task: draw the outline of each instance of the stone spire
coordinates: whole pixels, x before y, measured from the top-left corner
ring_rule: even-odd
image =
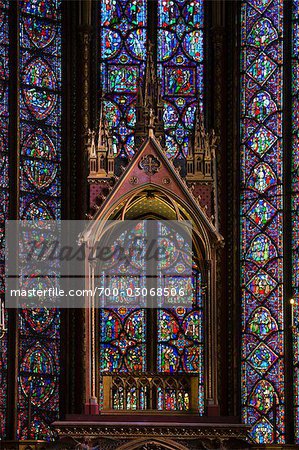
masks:
[[[152,109],[156,106],[155,102],[157,99],[157,79],[156,72],[154,64],[153,55],[153,45],[149,40],[148,47],[147,58],[145,75],[144,92],[144,105],[148,110]]]
[[[108,123],[104,114],[104,102],[102,98],[101,104],[100,115],[98,129],[98,134],[94,131],[89,131],[86,144],[89,158],[89,178],[105,178],[114,174],[114,158],[112,141],[112,137],[109,131]]]
[[[217,138],[214,131],[208,132],[204,129],[203,117],[200,105],[200,100],[198,103],[195,115],[194,128],[194,132],[192,137],[189,141],[187,160],[187,178],[195,180],[212,181],[213,175],[213,161],[215,157],[215,153]]]
[[[149,41],[147,55],[146,68],[143,83],[139,79],[137,90],[136,115],[135,136],[135,145],[137,150],[149,134],[154,135],[161,143],[162,147],[164,146],[165,142],[163,118],[163,102],[161,94],[161,88],[160,81],[157,76],[153,55],[153,44]],[[154,124],[153,121],[153,117],[155,117]]]

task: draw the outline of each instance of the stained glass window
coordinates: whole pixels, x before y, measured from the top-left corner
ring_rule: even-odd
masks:
[[[100,286],[104,289],[108,288],[112,292],[115,287],[121,295],[111,296],[111,301],[120,304],[120,308],[101,309],[100,314],[101,345],[100,352],[100,372],[105,373],[115,373],[142,372],[146,370],[146,314],[144,309],[136,308],[145,304],[146,300],[145,296],[134,297],[137,288],[143,289],[146,285],[146,265],[143,252],[131,253],[136,244],[142,249],[144,245],[146,237],[145,231],[146,221],[141,221],[133,224],[126,230],[121,230],[121,234],[116,237],[113,247],[125,249],[125,262],[117,257],[102,266],[100,276]],[[128,289],[132,295],[128,297]]]
[[[20,91],[19,95],[20,109],[20,219],[60,219],[61,193],[60,179],[61,143],[61,0],[39,0],[35,1],[23,0],[19,2],[20,12]],[[59,404],[60,312],[55,309],[22,310],[19,315],[19,361],[18,394],[18,439],[51,439],[53,435],[50,425],[59,415]],[[45,279],[45,284],[50,281]]]
[[[298,0],[293,0],[292,48],[292,127],[292,137],[293,141],[292,154],[292,228],[293,232],[292,239],[292,252],[293,260],[292,283],[294,299],[294,309],[295,325],[298,326],[299,310],[298,303],[299,305],[299,233],[298,228],[299,212],[298,208],[299,182],[298,174],[299,162],[299,136],[298,132],[299,118],[299,5]],[[293,333],[294,381],[295,427],[295,433],[297,444],[299,441],[299,336]]]
[[[203,106],[203,69],[204,47],[203,41],[204,13],[204,0],[158,0],[158,73],[162,83],[162,94],[165,102],[164,119],[166,134],[166,149],[169,157],[184,158],[187,154],[190,132],[193,130],[195,110],[199,103],[201,111]]]
[[[203,356],[203,311],[201,275],[197,268],[193,267],[192,276],[190,276],[190,267],[192,250],[179,231],[171,229],[167,224],[158,222],[158,247],[162,252],[163,256],[158,263],[158,286],[164,291],[165,287],[169,289],[170,296],[162,295],[158,303],[159,307],[157,311],[157,329],[158,333],[157,344],[157,369],[158,373],[179,374],[184,373],[197,375],[199,383],[198,396],[198,410],[202,415],[204,407],[203,376],[204,371]],[[174,409],[178,408],[181,400],[183,408],[185,395],[176,398]]]
[[[8,68],[8,2],[3,0],[0,4],[0,301],[4,300],[4,235],[5,219],[7,218],[8,200],[8,75],[9,77]],[[6,414],[7,382],[6,374],[7,366],[7,334],[5,333],[2,338],[0,330],[0,438],[5,436]]]
[[[112,373],[141,372],[146,370],[146,314],[144,309],[136,308],[136,306],[144,306],[147,297],[142,296],[138,297],[133,296],[137,288],[143,289],[146,285],[146,266],[144,252],[133,252],[136,245],[141,248],[145,247],[146,236],[145,231],[146,221],[141,221],[133,224],[126,230],[121,230],[121,234],[114,239],[113,248],[125,249],[124,258],[118,258],[117,254],[101,267],[99,277],[101,289],[109,289],[112,293],[115,288],[120,294],[115,296],[111,295],[110,301],[119,304],[120,308],[104,309],[100,310],[100,339],[101,343],[100,354],[100,372],[105,373]],[[131,292],[131,296],[127,296],[127,292]]]
[[[21,148],[21,176],[20,180],[21,198],[21,217],[28,216],[28,210],[32,211],[43,202],[50,216],[56,219],[60,217],[60,176],[59,165],[61,157],[61,94],[61,43],[60,14],[60,2],[44,1],[33,2],[24,0],[20,2],[21,11],[20,56],[20,68],[21,86],[20,90]]]
[[[251,425],[250,437],[257,443],[284,443],[284,378],[283,299],[282,295],[283,265],[282,183],[283,177],[282,154],[282,98],[283,86],[282,75],[283,53],[283,1],[248,0],[242,3],[241,68],[241,253],[242,267],[241,271],[242,291],[242,414],[244,422]]]
[[[100,313],[100,377],[114,375],[111,400],[113,409],[130,409],[189,410],[190,402],[190,382],[184,384],[184,379],[178,384],[170,375],[191,375],[198,379],[198,403],[195,408],[203,414],[203,339],[202,296],[201,273],[195,268],[190,267],[192,250],[179,231],[175,231],[165,223],[156,223],[152,221],[149,230],[147,221],[140,221],[133,229],[123,232],[113,244],[113,248],[125,248],[126,264],[120,261],[119,265],[113,258],[106,270],[102,270],[99,280],[102,288],[109,288],[109,293],[115,288],[124,290],[124,295],[111,299],[123,305],[118,308],[101,308]],[[148,261],[144,257],[148,251],[149,239],[146,230],[157,237],[156,244],[160,254],[157,277],[146,277]],[[156,317],[146,309],[130,307],[130,301],[141,306],[151,305],[150,288],[157,289],[157,308],[154,313]],[[149,319],[157,322],[157,339],[152,335],[146,334]],[[135,293],[138,286],[146,294],[130,298],[126,294],[128,289]],[[146,372],[150,366],[158,376],[154,379],[147,379]],[[137,251],[138,259],[133,257],[131,251],[137,243],[142,252]],[[109,277],[107,270],[113,267],[113,276]],[[153,361],[153,354],[157,354],[157,360]],[[116,271],[121,276],[116,280]]]
[[[134,140],[133,131],[136,120],[135,107],[138,80],[143,74],[145,66],[146,50],[147,0],[101,0],[100,5],[101,42],[100,59],[101,87],[104,98],[104,108],[113,137],[114,149],[122,158],[126,159],[134,154]]]

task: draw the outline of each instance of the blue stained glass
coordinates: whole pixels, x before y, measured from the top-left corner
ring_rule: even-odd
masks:
[[[145,355],[146,351],[145,342],[145,310],[136,310],[121,308],[119,309],[125,309],[125,316],[121,317],[121,311],[117,310],[103,310],[100,314],[101,338],[100,361],[100,369],[103,373],[108,372],[114,372],[118,373],[127,372],[140,372],[145,371]]]
[[[158,287],[170,289],[171,297],[162,296],[157,313],[158,333],[157,364],[158,372],[172,374],[177,373],[196,374],[199,380],[198,391],[199,398],[198,405],[198,410],[201,415],[204,411],[203,402],[204,395],[203,386],[203,375],[204,371],[203,360],[203,320],[201,274],[194,269],[191,277],[188,269],[190,262],[188,256],[193,252],[180,233],[173,230],[165,223],[158,223],[158,247],[162,250],[158,265],[159,272]],[[181,409],[177,403],[172,405],[172,409]],[[180,290],[184,290],[184,295],[178,294]],[[166,409],[171,409],[169,404]]]
[[[4,298],[4,256],[4,243],[5,220],[7,219],[8,203],[9,200],[8,195],[8,83],[9,79],[8,56],[8,16],[7,5],[4,1],[0,6],[0,162],[0,253],[0,303]],[[2,334],[0,330],[0,440],[6,438],[6,423],[7,401],[7,333]],[[5,311],[4,318],[5,325],[7,329],[7,315]]]
[[[60,167],[61,155],[61,0],[21,0],[20,5],[20,132],[20,217],[27,220],[38,219],[60,219],[61,199]],[[54,309],[26,310],[19,312],[19,378],[18,401],[18,423],[17,438],[22,439],[34,439],[51,440],[55,437],[50,425],[59,416],[60,326],[60,312]],[[30,397],[31,413],[28,417],[28,403]]]
[[[29,110],[36,119],[44,119],[52,112],[57,100],[57,95],[52,91],[55,91],[57,85],[54,74],[50,66],[46,62],[39,58],[32,60],[26,67],[24,71],[22,80],[24,85],[23,90],[23,94],[25,98],[25,102]]]
[[[169,157],[174,157],[187,154],[188,144],[190,133],[193,127],[193,121],[191,120],[193,104],[199,100],[201,110],[203,103],[203,76],[204,42],[203,32],[204,4],[203,0],[196,1],[188,0],[158,0],[158,71],[162,84],[162,96],[167,103],[164,121],[166,132],[166,150]],[[176,127],[176,133],[171,131]]]
[[[292,37],[292,141],[292,204],[292,261],[293,265],[292,272],[292,285],[294,300],[294,324],[298,329],[299,319],[299,268],[298,247],[299,239],[298,224],[299,218],[298,203],[299,187],[298,178],[299,156],[298,150],[299,146],[298,132],[299,112],[298,97],[299,91],[298,89],[299,75],[299,5],[298,0],[293,0],[292,4],[293,8]],[[299,337],[297,333],[293,333],[293,356],[294,390],[295,436],[297,444],[299,443],[299,374],[298,370],[299,364]]]
[[[131,229],[124,231],[115,239],[114,247],[127,249],[123,255],[127,257],[125,263],[116,256],[115,261],[112,257],[108,264],[103,265],[100,280],[100,286],[105,289],[109,288],[112,293],[115,288],[124,293],[116,296],[111,295],[111,301],[117,304],[121,304],[119,308],[104,309],[100,311],[100,370],[105,373],[113,372],[117,373],[140,372],[145,371],[146,367],[146,314],[144,309],[130,308],[130,302],[136,305],[141,305],[145,304],[146,296],[142,295],[134,297],[134,293],[137,287],[143,289],[146,285],[146,276],[145,251],[141,252],[135,252],[134,255],[127,253],[137,244],[143,247],[145,236],[145,221],[140,221]],[[126,294],[129,288],[132,294],[130,297]],[[113,276],[108,275],[113,267]]]
[[[251,425],[250,437],[257,444],[284,443],[284,401],[283,306],[282,286],[283,278],[283,248],[282,185],[283,171],[282,158],[283,154],[282,137],[282,100],[283,84],[282,75],[283,53],[283,0],[250,0],[242,2],[241,18],[242,22],[241,49],[241,157],[241,262],[242,307],[242,417],[244,422]]]
[[[108,114],[108,122],[113,135],[114,146],[118,152],[129,157],[134,155],[134,137],[133,133],[135,122],[129,117],[135,116],[135,107],[138,79],[142,77],[145,69],[146,49],[147,4],[145,0],[132,0],[128,1],[116,0],[101,0],[100,5],[101,44],[100,67],[100,83],[103,93],[104,108]],[[121,122],[123,132],[120,132],[118,125],[119,121]]]

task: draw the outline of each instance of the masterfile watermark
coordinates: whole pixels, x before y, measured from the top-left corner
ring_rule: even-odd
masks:
[[[6,308],[23,308],[84,307],[92,304],[98,307],[129,307],[192,306],[193,289],[192,227],[189,222],[148,220],[135,221],[7,221],[6,226]]]

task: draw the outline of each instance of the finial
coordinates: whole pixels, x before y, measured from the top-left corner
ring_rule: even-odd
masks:
[[[152,55],[151,56],[153,55],[153,51],[154,45],[149,38],[148,43],[148,53]]]
[[[154,113],[154,112],[153,108],[150,108],[149,118],[148,133],[149,137],[154,137],[154,133],[156,117]]]

